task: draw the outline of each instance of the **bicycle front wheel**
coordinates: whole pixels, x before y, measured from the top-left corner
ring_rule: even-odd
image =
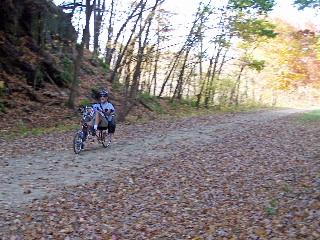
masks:
[[[80,153],[83,149],[83,133],[82,131],[78,131],[75,135],[73,141],[73,147],[74,151],[76,154]]]

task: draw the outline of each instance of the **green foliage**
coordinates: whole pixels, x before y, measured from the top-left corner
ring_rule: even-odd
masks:
[[[288,192],[292,190],[293,187],[287,184],[284,184],[283,186],[284,190]]]
[[[87,106],[91,106],[92,104],[93,103],[89,100],[84,100],[80,102],[79,106],[82,107]]]
[[[141,94],[137,96],[140,101],[140,103],[144,105],[144,106],[153,111],[155,111],[160,114],[164,113],[164,109],[161,106],[159,102],[157,97],[147,92],[142,92]]]
[[[61,71],[61,77],[66,81],[64,82],[70,83],[72,82],[74,77],[73,62],[72,60],[68,58],[64,58],[61,62],[63,66],[63,70],[59,70]]]
[[[154,107],[156,112],[160,114],[163,114],[164,113],[164,109],[159,105],[155,105]]]
[[[96,88],[91,88],[91,90],[92,94],[97,95],[99,95],[100,90]]]
[[[93,69],[89,67],[85,64],[82,64],[81,68],[87,73],[91,75],[97,75],[97,74]]]
[[[99,92],[102,91],[96,88],[91,88],[91,92],[93,96],[94,99],[98,99],[99,97]]]
[[[232,43],[231,42],[226,40],[227,39],[222,39],[221,38],[217,39],[208,41],[211,43],[215,43],[222,47],[227,48],[231,47],[232,45]]]
[[[265,13],[271,11],[272,9],[275,5],[275,0],[265,0],[261,1],[253,0],[229,0],[229,4],[228,8],[234,9],[245,10],[255,9],[260,13]]]
[[[277,214],[277,208],[271,207],[267,207],[266,210],[265,214],[267,215],[271,215],[272,216]]]
[[[101,67],[106,71],[108,71],[110,69],[110,65],[107,64],[104,60],[105,59],[99,58],[97,59],[100,64]]]
[[[106,71],[110,69],[110,67],[107,63],[103,62],[101,62],[101,66],[102,66],[105,71],[106,69]]]
[[[244,18],[240,16],[240,17],[236,19],[233,23],[232,28],[232,32],[238,36],[239,37],[247,41],[254,41],[257,37],[261,37],[274,38],[279,34],[274,32],[275,25],[270,23],[270,22],[264,20],[249,18],[251,19],[244,19]]]
[[[10,34],[6,34],[8,35],[6,36],[12,45],[19,46],[23,45],[22,44],[20,38]]]
[[[69,58],[64,58],[62,61],[62,66],[63,64],[64,68],[69,69],[71,68],[72,62]]]
[[[79,129],[79,125],[78,124],[66,125],[60,125],[56,127],[52,128],[45,128],[41,127],[31,130],[29,130],[24,126],[22,120],[20,124],[21,124],[20,131],[13,133],[8,134],[4,133],[0,134],[0,138],[11,137],[26,135],[37,135],[52,131],[57,132],[57,131],[61,132],[66,131],[75,130]]]
[[[300,10],[304,10],[306,8],[314,8],[318,7],[319,9],[320,3],[319,5],[319,0],[295,0],[293,4],[298,6],[299,11]]]
[[[272,215],[272,216],[277,214],[278,208],[277,209],[278,201],[277,199],[272,199],[270,202],[270,206],[266,208],[266,210],[265,214],[268,215]]]
[[[248,63],[248,67],[254,70],[257,70],[259,72],[265,68],[265,61],[263,60],[260,61],[256,60],[252,60],[252,61]]]
[[[169,103],[170,108],[173,110],[177,110],[181,109],[186,112],[189,112],[190,108],[190,107],[195,108],[197,108],[197,104],[196,100],[188,100],[190,101],[184,100],[179,100],[181,101],[177,101],[175,102]]]
[[[28,130],[26,126],[24,124],[22,120],[21,120],[18,122],[20,130],[24,132]]]
[[[139,97],[142,99],[149,100],[157,100],[157,97],[153,95],[151,95],[151,94],[147,92],[142,92],[144,93],[141,93]]]
[[[7,113],[7,109],[2,101],[1,103],[0,101],[0,111],[4,113]]]
[[[171,107],[174,111],[175,110],[179,109],[179,106],[177,102],[172,102],[174,103],[169,103],[170,109]]]
[[[121,83],[114,83],[113,85],[113,89],[116,90],[121,90],[123,86]]]
[[[98,66],[98,65],[102,67],[105,71],[107,71],[111,68],[110,67],[105,61],[104,58],[101,58],[97,57],[93,59],[91,59],[91,61],[94,66]],[[99,53],[95,53],[98,55],[99,55]]]
[[[5,86],[3,81],[0,81],[0,97],[4,96],[7,91],[7,88]]]
[[[196,108],[197,106],[197,101],[195,100],[191,100],[189,103],[189,104],[192,108]]]
[[[71,83],[73,80],[73,72],[67,71],[63,71],[62,73],[61,71],[61,76],[67,83]]]

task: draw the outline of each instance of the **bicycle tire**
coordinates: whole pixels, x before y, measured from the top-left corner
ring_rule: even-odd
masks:
[[[73,148],[75,153],[78,154],[83,150],[83,133],[82,131],[78,131],[75,135],[73,141]]]
[[[112,135],[107,133],[103,133],[106,135],[103,136],[103,140],[101,141],[103,146],[106,148],[110,146],[111,144],[112,139]]]

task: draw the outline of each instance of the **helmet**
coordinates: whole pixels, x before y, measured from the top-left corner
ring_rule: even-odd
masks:
[[[102,90],[102,92],[101,90],[99,94],[102,95],[107,95],[108,97],[108,92],[104,90]]]

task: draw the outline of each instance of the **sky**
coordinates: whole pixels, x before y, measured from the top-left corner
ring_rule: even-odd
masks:
[[[302,11],[298,11],[297,7],[293,7],[292,4],[295,0],[276,0],[277,5],[271,13],[270,16],[273,17],[278,17],[301,28],[304,28],[307,22],[312,22],[317,25],[317,26],[320,31],[320,10],[318,10],[318,15],[316,15],[316,10],[308,8]],[[165,0],[163,7],[165,9],[179,13],[179,17],[178,22],[185,23],[192,20],[192,14],[194,14],[197,8],[200,1],[204,3],[212,2],[214,5],[226,3],[229,0]],[[53,0],[54,3],[59,4],[65,0]],[[132,2],[134,0],[123,0],[122,3],[128,2]]]
[[[165,0],[162,6],[165,10],[178,13],[178,16],[175,16],[173,20],[175,26],[178,26],[179,31],[174,31],[174,38],[171,39],[171,44],[175,46],[181,44],[185,41],[185,36],[189,33],[191,24],[194,19],[193,15],[196,11],[198,7],[199,2],[207,3],[212,2],[216,8],[218,4],[225,5],[229,0]],[[316,27],[316,29],[320,31],[320,9],[318,15],[316,15],[316,10],[312,9],[306,9],[302,11],[298,11],[297,7],[293,7],[292,4],[295,0],[275,0],[277,5],[274,8],[270,15],[272,17],[278,17],[297,27],[302,30],[308,28],[307,22],[313,22]],[[123,7],[124,10],[126,8],[126,4],[131,2],[134,0],[123,0],[119,2]],[[54,3],[58,5],[64,1],[71,1],[69,0],[53,0]],[[155,2],[154,0],[150,0],[150,4]],[[101,39],[102,44],[100,45],[105,45]],[[110,0],[105,1],[108,3]]]
[[[295,0],[276,0],[277,5],[271,13],[270,16],[273,17],[278,17],[286,21],[302,28],[305,28],[307,22],[312,22],[317,25],[320,31],[320,10],[318,15],[316,15],[316,10],[308,8],[302,11],[298,11],[297,7],[293,7],[292,4]],[[166,0],[163,5],[165,8],[169,8],[179,13],[181,18],[180,22],[185,22],[193,18],[190,18],[197,8],[199,1],[206,3],[210,2],[210,0]],[[224,3],[228,0],[211,0],[211,2],[215,4],[220,3]]]
[[[306,28],[306,23],[311,22],[312,22],[316,25],[318,30],[320,30],[320,8],[319,10],[308,8],[304,9],[306,10],[300,10],[302,11],[297,10],[297,7],[293,7],[292,4],[295,0],[277,0],[277,6],[276,6],[271,14],[271,17],[277,17],[281,18],[286,21],[293,24],[298,27],[302,28]]]

